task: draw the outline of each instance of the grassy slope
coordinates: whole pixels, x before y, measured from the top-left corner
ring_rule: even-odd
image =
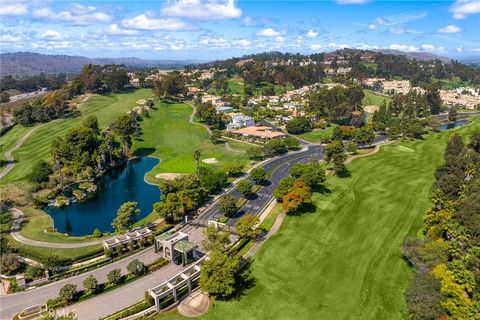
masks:
[[[330,126],[322,130],[316,130],[298,135],[299,137],[308,141],[316,143],[321,141],[322,138],[331,137],[331,134],[332,136],[334,128],[338,125],[332,124]]]
[[[243,94],[244,92],[244,83],[242,78],[240,78],[236,77],[228,81],[228,85],[229,89],[232,94]]]
[[[438,134],[430,135],[423,141],[408,141],[382,147],[379,153],[366,158],[355,160],[349,167],[352,172],[352,178],[344,179],[329,177],[327,185],[332,193],[314,196],[317,212],[297,217],[287,217],[280,231],[269,240],[256,255],[253,265],[253,273],[257,284],[239,300],[231,302],[217,302],[204,319],[251,319],[253,315],[260,319],[403,319],[405,307],[403,294],[410,281],[411,271],[402,258],[401,243],[406,236],[415,236],[421,227],[421,218],[431,204],[429,198],[435,168],[442,162],[442,154],[451,131]],[[464,134],[480,128],[480,117],[474,124],[455,130]]]
[[[32,134],[22,146],[14,154],[17,163],[13,170],[5,177],[2,180],[2,184],[15,181],[23,180],[31,169],[34,163],[39,159],[50,159],[50,145],[54,137],[62,136],[70,129],[80,125],[85,118],[90,115],[96,115],[101,126],[104,127],[114,120],[118,116],[135,107],[135,101],[142,98],[149,98],[152,94],[151,89],[141,89],[139,90],[125,94],[116,94],[92,97],[85,103],[80,106],[81,116],[76,118],[56,120],[48,123]],[[10,141],[18,139],[20,137],[14,137],[17,133],[16,127],[3,136],[1,141]]]
[[[152,171],[147,174],[149,181],[154,181],[155,174],[163,172],[182,173],[195,173],[195,163],[192,155],[195,148],[200,148],[202,155],[202,159],[211,158],[216,158],[219,162],[213,165],[220,168],[229,163],[235,163],[244,165],[248,163],[248,156],[244,153],[233,153],[226,150],[223,144],[212,144],[205,128],[188,122],[189,117],[192,112],[192,108],[186,104],[180,103],[172,104],[162,103],[157,105],[158,110],[152,111],[149,118],[145,119],[142,123],[142,129],[143,133],[140,140],[134,142],[134,150],[139,154],[148,154],[160,158],[161,162]],[[240,150],[248,148],[248,145],[241,146],[237,144],[233,147]]]
[[[387,104],[391,101],[391,97],[381,95],[370,90],[363,90],[363,91],[365,95],[362,101],[362,105],[365,106],[372,105],[376,105],[380,106],[383,102],[385,99],[387,103]]]
[[[14,147],[17,141],[25,134],[34,127],[25,127],[20,125],[16,125],[6,133],[2,136],[0,138],[0,159],[5,160],[6,160],[5,156],[5,152],[9,150]]]

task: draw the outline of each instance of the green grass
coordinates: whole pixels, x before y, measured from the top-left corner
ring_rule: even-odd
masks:
[[[27,245],[16,242],[9,234],[5,237],[12,243],[12,247],[16,248],[20,250],[20,254],[35,260],[40,260],[53,254],[58,256],[63,259],[71,259],[75,260],[81,256],[86,256],[94,253],[100,250],[101,252],[101,245],[95,245],[86,247],[69,249],[54,249],[50,248]]]
[[[160,163],[151,171],[147,174],[148,181],[156,182],[154,176],[159,173],[195,173],[196,169],[193,157],[193,152],[197,147],[201,152],[201,159],[214,158],[219,162],[212,164],[208,164],[202,163],[202,165],[221,168],[230,163],[245,165],[249,162],[247,154],[227,151],[224,144],[213,144],[210,140],[207,130],[201,126],[192,124],[188,122],[189,117],[192,112],[192,108],[188,105],[183,103],[167,103],[163,102],[157,105],[158,110],[150,112],[150,118],[146,118],[142,123],[142,135],[139,140],[134,141],[133,149],[136,153],[141,155],[148,154],[161,159]],[[249,147],[247,144],[238,143],[231,147],[243,152]]]
[[[25,127],[20,125],[16,125],[6,133],[2,136],[0,138],[0,159],[2,160],[6,160],[5,156],[5,152],[6,152],[15,146],[16,142],[25,134],[30,130],[33,128],[31,127]]]
[[[70,236],[57,232],[44,232],[44,230],[53,229],[53,223],[51,218],[48,214],[41,210],[33,208],[22,208],[22,210],[26,216],[26,222],[23,223],[20,233],[27,238],[47,242],[70,243],[75,243],[95,240],[97,238],[89,237],[78,237]]]
[[[282,209],[281,203],[277,203],[265,218],[261,223],[260,226],[261,229],[268,231],[271,229],[275,222],[279,214],[281,213]]]
[[[2,184],[24,180],[26,176],[30,171],[35,162],[40,159],[51,160],[50,150],[51,142],[55,137],[62,136],[70,129],[81,125],[83,120],[90,115],[95,115],[98,119],[101,127],[105,127],[120,115],[132,109],[135,105],[135,101],[142,98],[148,98],[152,96],[152,91],[149,89],[141,89],[133,92],[122,94],[99,95],[91,98],[85,103],[79,107],[81,116],[75,118],[63,119],[52,121],[35,131],[13,155],[17,163],[10,173],[2,179]],[[19,129],[14,128],[5,134],[2,138],[2,145],[7,143],[13,145],[20,136]]]
[[[363,91],[365,95],[362,101],[362,106],[375,105],[380,106],[383,102],[385,100],[387,104],[392,100],[389,96],[385,96],[374,92],[370,90],[363,90]]]
[[[307,132],[304,133],[297,136],[305,140],[315,143],[321,142],[322,140],[323,139],[331,137],[333,133],[334,129],[337,125],[335,124],[331,124],[330,126],[324,129]]]
[[[216,301],[214,306],[203,319],[377,319],[405,319],[404,292],[411,280],[412,272],[402,257],[402,240],[408,236],[416,236],[422,225],[422,216],[431,205],[430,195],[436,167],[443,162],[442,155],[449,136],[455,131],[464,134],[480,128],[480,117],[476,121],[469,126],[442,133],[429,135],[423,140],[401,142],[384,146],[377,154],[353,161],[349,166],[353,177],[344,179],[333,177],[328,177],[327,186],[332,192],[325,194],[315,194],[316,212],[294,217],[287,217],[278,233],[268,240],[255,256],[252,271],[257,283],[238,300],[228,302]],[[414,152],[406,152],[407,148]]]
[[[199,319],[195,317],[188,317],[188,318],[183,316],[175,309],[170,311],[160,313],[148,318],[148,319],[155,320],[176,320],[195,319]]]
[[[240,78],[236,77],[236,78],[231,79],[228,81],[228,85],[229,91],[233,94],[244,94],[244,83],[242,78]]]

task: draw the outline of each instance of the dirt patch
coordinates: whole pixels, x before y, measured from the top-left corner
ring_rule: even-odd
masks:
[[[174,180],[174,179],[183,175],[186,175],[183,173],[162,173],[155,175],[155,178],[159,179],[170,180]]]
[[[379,110],[379,106],[377,105],[369,105],[364,107],[364,111],[368,113],[374,113],[374,112]]]
[[[218,160],[215,158],[208,158],[201,161],[204,163],[209,164],[213,164],[218,163]]]

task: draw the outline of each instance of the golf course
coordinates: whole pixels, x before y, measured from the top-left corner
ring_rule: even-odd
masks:
[[[465,136],[480,128],[480,118],[476,117],[470,125],[443,132],[426,135],[424,140],[403,141],[383,146],[377,154],[355,160],[348,166],[353,176],[349,178],[327,177],[328,192],[314,195],[317,212],[296,216],[287,216],[279,232],[267,241],[254,257],[252,268],[255,285],[245,291],[241,297],[232,301],[216,301],[203,319],[251,319],[252,315],[260,319],[404,319],[406,315],[404,292],[409,285],[412,273],[409,267],[402,257],[402,242],[407,237],[421,234],[422,216],[431,205],[430,194],[436,168],[443,160],[442,155],[448,139],[455,131]]]
[[[184,103],[169,103],[163,102],[156,105],[157,110],[151,111],[149,117],[144,119],[142,123],[142,136],[134,141],[133,150],[137,155],[147,155],[160,158],[160,163],[151,171],[147,175],[148,181],[155,182],[155,175],[162,173],[194,173],[196,169],[195,162],[192,154],[194,149],[200,150],[202,159],[210,159],[211,164],[205,163],[201,164],[206,166],[210,165],[221,169],[227,165],[232,164],[245,166],[249,163],[248,155],[244,152],[250,145],[234,141],[229,143],[231,148],[238,152],[232,152],[226,149],[224,143],[213,144],[209,138],[208,130],[200,125],[189,123],[189,119],[193,111],[192,107]]]

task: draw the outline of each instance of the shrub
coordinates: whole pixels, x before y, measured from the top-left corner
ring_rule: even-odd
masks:
[[[21,263],[15,254],[11,253],[5,253],[7,254],[2,254],[0,260],[1,264],[0,268],[2,274],[6,274],[8,275],[13,274],[18,270],[20,269],[21,265]]]
[[[145,273],[145,265],[137,259],[133,259],[127,266],[127,270],[132,274],[137,276],[141,275]]]
[[[150,306],[153,306],[155,303],[155,299],[150,295],[148,291],[147,292],[146,290],[144,295],[146,303]]]
[[[40,278],[44,276],[44,271],[42,268],[34,266],[28,265],[27,265],[25,273],[26,276],[31,279],[35,279]]]
[[[78,293],[77,290],[77,286],[72,284],[65,284],[59,291],[59,298],[65,302],[68,303],[75,301],[77,298]]]
[[[49,176],[52,172],[52,168],[50,164],[43,160],[40,160],[36,162],[27,178],[31,182],[35,182],[39,183],[48,181]]]
[[[95,292],[98,288],[98,282],[96,278],[92,275],[89,275],[87,278],[86,277],[82,283],[86,291],[91,292]]]
[[[121,270],[117,268],[110,271],[107,275],[107,277],[108,283],[114,285],[119,284],[122,280]]]
[[[250,173],[250,175],[254,181],[258,184],[259,184],[266,180],[267,178],[267,174],[264,168],[260,167],[255,167],[257,168],[252,169]]]
[[[93,232],[93,237],[98,238],[100,238],[102,236],[102,232],[97,228],[95,228]]]

